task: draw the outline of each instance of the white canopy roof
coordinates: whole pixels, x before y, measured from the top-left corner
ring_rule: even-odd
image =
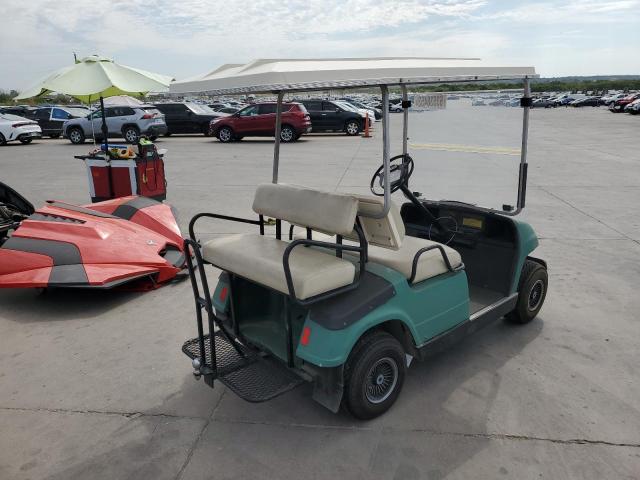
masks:
[[[334,88],[349,88],[382,85],[420,84],[522,79],[538,77],[533,67],[496,67],[488,66],[478,59],[466,58],[428,58],[412,57],[384,58],[303,59],[259,59],[246,64],[226,64],[209,73],[190,79],[174,82],[170,86],[170,93],[187,93],[206,92],[214,94],[255,93],[282,91],[298,91]]]

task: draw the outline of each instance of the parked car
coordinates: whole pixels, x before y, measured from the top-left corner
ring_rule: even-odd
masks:
[[[28,144],[34,139],[41,138],[42,132],[38,123],[30,119],[10,114],[0,113],[0,146],[4,146],[7,142],[14,141],[19,141],[24,144]]]
[[[364,127],[364,119],[361,114],[346,106],[333,101],[323,100],[303,100],[301,103],[305,106],[309,113],[313,127],[313,132],[342,131],[349,135],[358,135]]]
[[[554,106],[565,106],[567,105],[576,99],[576,98],[567,94],[563,94],[552,99],[551,100],[554,104]]]
[[[623,98],[628,95],[624,93],[616,93],[618,94],[607,95],[602,97],[601,100],[601,104],[608,106],[609,106],[617,100]]]
[[[538,98],[534,100],[533,99],[532,108],[549,108],[557,106],[555,101],[551,99],[547,98]]]
[[[156,104],[155,107],[164,114],[166,123],[168,128],[167,136],[173,134],[186,134],[201,133],[209,137],[209,126],[211,121],[218,118],[227,115],[222,113],[214,111],[206,105],[198,104],[191,102],[177,102],[175,103],[168,103]]]
[[[382,116],[382,111],[373,107],[369,106],[357,101],[345,98],[340,101],[346,102],[358,109],[370,112],[370,119],[381,120]]]
[[[32,114],[36,109],[36,107],[26,106],[23,105],[19,106],[13,105],[11,106],[0,106],[0,113],[14,115],[30,119]]]
[[[266,102],[248,106],[231,115],[218,117],[211,120],[209,134],[215,136],[223,143],[242,140],[245,136],[275,136],[276,110],[277,106],[275,102]],[[280,140],[284,142],[291,142],[299,139],[302,134],[311,132],[312,124],[309,113],[301,103],[294,102],[282,103],[282,114]]]
[[[633,115],[640,113],[640,98],[638,98],[624,107],[624,111]]]
[[[157,136],[166,134],[167,128],[163,114],[152,105],[142,105],[137,107],[127,106],[113,106],[105,107],[105,114],[109,137],[123,138],[129,143],[134,144],[138,143],[140,136],[145,135],[154,140]],[[96,139],[102,140],[102,110],[95,110],[87,116],[68,120],[64,122],[63,127],[64,136],[75,144],[83,144],[87,137],[95,136]]]
[[[85,117],[89,113],[86,109],[58,106],[54,107],[40,107],[30,113],[30,118],[38,122],[42,130],[42,134],[53,138],[57,138],[61,136],[63,131],[63,125],[67,120]]]
[[[589,106],[596,107],[600,106],[600,97],[591,96],[590,97],[586,97],[575,100],[569,103],[569,106],[576,107],[580,107]]]
[[[618,113],[623,112],[625,107],[632,102],[640,97],[640,93],[634,93],[617,100],[611,104],[609,108],[611,112]]]

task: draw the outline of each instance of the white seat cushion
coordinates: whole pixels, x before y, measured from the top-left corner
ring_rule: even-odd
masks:
[[[438,245],[438,243],[428,240],[409,236],[405,236],[400,249],[396,250],[372,246],[369,249],[369,261],[381,264],[398,271],[404,275],[407,279],[410,279],[413,265],[413,260],[416,254],[420,249],[434,245]],[[439,275],[448,271],[446,264],[439,249],[438,248],[425,252],[419,257],[414,283]],[[455,249],[439,243],[443,248],[453,269],[457,267],[461,264],[461,256]]]
[[[215,239],[203,244],[203,258],[222,269],[233,273],[286,294],[289,293],[284,272],[283,255],[288,243],[271,237],[252,234],[238,234]],[[353,283],[356,269],[352,262],[338,258],[332,253],[328,253],[300,245],[293,250],[289,258],[289,262],[296,298],[303,300]]]
[[[381,264],[402,273],[406,278],[410,280],[413,264],[413,260],[417,252],[422,249],[439,243],[416,237],[405,236],[401,245],[398,250],[369,245],[368,250],[368,257],[369,261]],[[448,271],[439,249],[433,249],[422,254],[419,258],[414,283],[439,275]],[[462,262],[460,254],[454,249],[443,244],[439,244],[444,249],[452,268],[458,267]],[[335,242],[335,237],[320,233],[313,232],[312,236],[314,240]],[[306,238],[306,233],[297,233],[294,238]],[[347,240],[345,244],[355,244]],[[350,251],[344,254],[352,254]]]

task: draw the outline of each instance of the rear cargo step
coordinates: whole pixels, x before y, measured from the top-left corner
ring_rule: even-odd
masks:
[[[255,403],[264,402],[289,391],[303,383],[303,379],[287,368],[284,364],[270,357],[266,357],[239,343],[235,343],[245,355],[244,359],[221,332],[217,331],[214,335],[215,344],[217,373],[216,378],[220,381],[237,395],[247,401]],[[201,358],[199,340],[197,337],[185,342],[182,348],[183,353],[192,359]],[[205,335],[204,340],[206,357],[205,366],[212,368],[209,335]]]

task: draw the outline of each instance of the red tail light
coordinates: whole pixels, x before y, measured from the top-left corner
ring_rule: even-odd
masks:
[[[307,325],[303,330],[300,341],[301,345],[306,346],[308,345],[310,338],[311,331],[309,327]]]
[[[223,302],[225,301],[228,294],[228,289],[225,285],[221,290],[219,296],[221,301]]]
[[[143,119],[151,119],[155,117],[155,114],[150,113],[146,113],[140,118]]]

